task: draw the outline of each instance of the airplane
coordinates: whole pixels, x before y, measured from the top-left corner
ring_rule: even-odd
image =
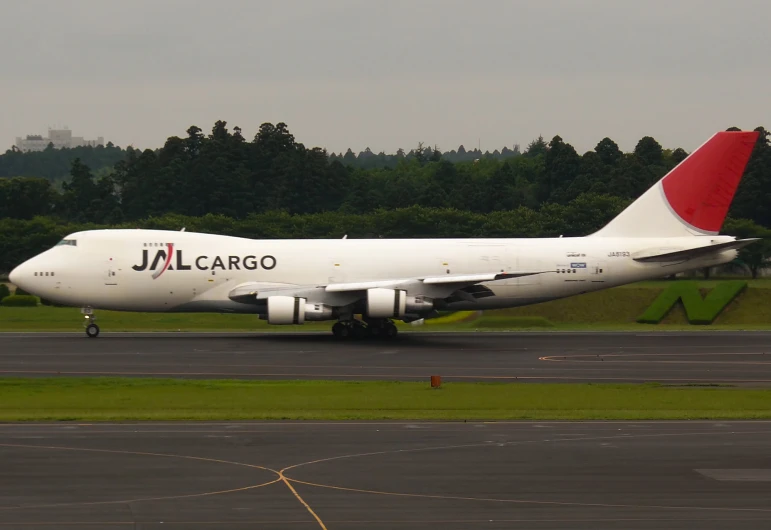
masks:
[[[741,248],[755,241],[718,234],[756,142],[758,132],[726,131],[715,134],[599,231],[585,237],[510,239],[372,239],[258,240],[192,232],[134,229],[89,230],[70,234],[53,247],[18,266],[10,273],[10,281],[27,291],[58,304],[80,307],[86,318],[86,336],[98,337],[95,309],[126,311],[252,313],[274,325],[295,325],[310,321],[336,321],[331,330],[336,337],[393,337],[398,333],[394,321],[414,322],[436,317],[439,311],[500,309],[537,303],[731,262]]]

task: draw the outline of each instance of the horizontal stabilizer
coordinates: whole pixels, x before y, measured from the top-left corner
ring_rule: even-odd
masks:
[[[652,262],[664,262],[683,261],[703,257],[728,250],[738,250],[760,239],[756,238],[751,238],[710,245],[682,250],[677,250],[660,253],[661,249],[656,249],[652,251],[645,250],[636,253],[631,257],[636,261],[645,263]]]

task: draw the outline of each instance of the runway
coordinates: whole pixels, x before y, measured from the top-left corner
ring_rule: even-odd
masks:
[[[771,422],[242,422],[236,423],[0,424],[0,528],[119,529],[208,528],[357,529],[363,528],[530,529],[765,529],[771,525],[771,458]],[[77,334],[0,334],[0,376],[109,375],[168,377],[288,379],[368,379],[417,380],[436,373],[451,381],[551,382],[604,381],[656,381],[763,385],[771,382],[771,333],[567,333],[436,334],[408,333],[391,342],[339,342],[324,334],[104,334],[94,341]]]
[[[283,423],[171,424],[17,424],[0,426],[0,528],[117,529],[206,528],[357,529],[363,528],[530,529],[765,529],[771,525],[771,465],[767,449],[771,441],[771,422],[505,423]]]
[[[35,334],[13,333],[0,334],[0,376],[50,376],[55,375],[270,379],[417,380],[440,374],[447,381],[556,382],[613,382],[718,383],[764,385],[771,383],[771,332],[565,333],[403,333],[393,341],[338,341],[327,334],[273,334],[103,333],[98,339],[88,339],[80,334],[49,333]]]

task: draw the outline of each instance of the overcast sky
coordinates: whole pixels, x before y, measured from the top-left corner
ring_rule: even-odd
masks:
[[[420,141],[448,150],[481,143],[483,150],[528,143],[540,134],[549,139],[557,133],[583,153],[607,135],[629,151],[642,136],[651,135],[666,147],[696,148],[714,132],[734,125],[742,128],[771,127],[771,3],[766,0],[587,0],[583,1],[413,0],[226,0],[210,1],[172,0],[29,0],[5,2],[0,10],[0,153],[12,145],[17,135],[46,134],[47,127],[66,124],[75,134],[91,138],[102,136],[121,146],[160,147],[168,136],[180,135],[193,123],[208,132],[218,118],[239,126],[250,139],[261,123],[285,121],[299,142],[333,151],[370,147],[375,151],[414,147]]]

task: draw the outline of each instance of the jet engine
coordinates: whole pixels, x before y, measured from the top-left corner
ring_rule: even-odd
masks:
[[[335,318],[334,312],[333,308],[320,304],[307,303],[306,298],[286,296],[271,296],[267,298],[267,319],[269,324],[280,325],[302,324],[307,320],[311,321],[330,320]]]
[[[416,297],[412,296],[408,296],[406,291],[397,289],[372,288],[367,291],[367,315],[372,318],[403,318],[406,313],[421,313],[433,309],[433,301],[427,298],[420,296]]]

